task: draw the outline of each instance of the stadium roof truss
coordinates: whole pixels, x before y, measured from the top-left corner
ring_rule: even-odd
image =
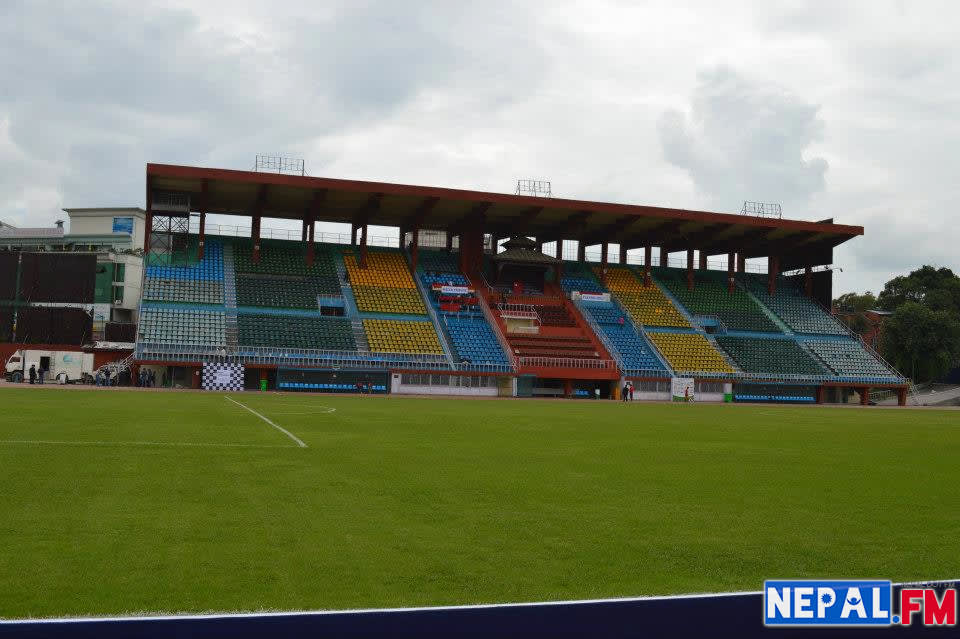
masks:
[[[538,242],[574,239],[586,245],[615,243],[630,249],[654,245],[668,252],[696,249],[711,256],[736,252],[745,258],[778,256],[780,270],[832,264],[834,247],[864,233],[862,226],[834,224],[832,220],[812,222],[746,215],[627,204],[538,197],[447,188],[160,164],[147,164],[148,215],[173,194],[190,194],[190,211],[288,219],[348,223],[359,227],[367,224],[447,231],[454,234],[479,220],[484,232],[502,238],[520,233],[536,237]]]

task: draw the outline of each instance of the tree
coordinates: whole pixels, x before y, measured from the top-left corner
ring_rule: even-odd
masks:
[[[899,305],[891,316],[885,321],[882,336],[882,352],[892,364],[905,374],[918,381],[928,381],[940,378],[960,360],[960,318],[947,310],[935,310],[915,301],[905,301]]]
[[[839,312],[848,313],[858,313],[875,308],[877,304],[877,298],[872,292],[868,291],[863,294],[852,293],[854,292],[844,294],[832,301],[833,305]]]
[[[906,302],[915,302],[921,304],[934,311],[947,311],[960,316],[960,279],[951,269],[943,267],[938,269],[932,266],[925,265],[905,276],[898,276],[887,283],[877,299],[878,306],[885,310],[894,311]]]
[[[868,291],[861,295],[853,292],[844,294],[833,300],[833,306],[840,320],[844,322],[853,331],[862,335],[871,327],[863,312],[876,308],[877,299],[872,292]]]

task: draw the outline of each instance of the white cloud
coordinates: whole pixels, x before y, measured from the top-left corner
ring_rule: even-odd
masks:
[[[956,261],[949,249],[960,241],[951,217],[958,200],[955,152],[959,142],[960,50],[955,34],[960,8],[953,3],[911,3],[886,0],[826,6],[819,2],[698,2],[591,0],[465,3],[288,0],[284,5],[227,0],[65,3],[48,0],[5,0],[0,8],[0,218],[47,225],[60,216],[59,206],[142,205],[144,164],[155,161],[249,169],[257,152],[280,150],[304,157],[312,174],[511,191],[517,177],[552,178],[556,195],[696,208],[738,209],[744,199],[783,201],[789,217],[866,225],[866,234],[836,251],[838,288],[877,288],[897,271],[932,260]]]

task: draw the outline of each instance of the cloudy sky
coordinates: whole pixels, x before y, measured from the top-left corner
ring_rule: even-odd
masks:
[[[22,225],[51,225],[64,206],[143,205],[146,161],[250,169],[257,152],[276,151],[306,159],[308,174],[511,192],[519,177],[549,177],[557,196],[738,212],[745,199],[781,202],[786,217],[865,225],[867,234],[836,251],[837,290],[878,289],[892,275],[926,262],[960,269],[960,227],[952,221],[960,201],[960,37],[960,4],[916,1],[699,3],[585,0],[536,2],[288,1],[64,2],[1,0],[0,5],[0,219]]]

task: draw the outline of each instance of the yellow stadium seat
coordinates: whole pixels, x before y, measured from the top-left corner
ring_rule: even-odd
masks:
[[[443,350],[433,326],[431,322],[372,319],[364,319],[363,324],[370,350],[374,352],[397,353],[410,353],[443,354]]]
[[[635,322],[643,325],[687,328],[691,325],[656,284],[652,284],[647,288],[629,268],[607,266],[606,286],[616,296]],[[601,274],[600,267],[593,267],[599,278]]]
[[[671,367],[677,371],[699,371],[708,372],[731,373],[735,371],[705,337],[699,334],[687,333],[671,333],[647,332],[648,336],[668,361]]]

